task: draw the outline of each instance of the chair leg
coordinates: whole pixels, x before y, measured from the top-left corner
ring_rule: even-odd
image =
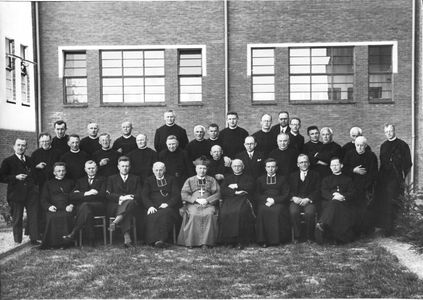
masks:
[[[104,245],[107,245],[107,239],[106,224],[106,217],[101,218],[103,219],[103,233]]]
[[[136,220],[134,216],[133,218],[133,230],[134,240],[134,244],[137,244],[137,235]]]
[[[113,241],[113,232],[112,231],[108,231],[110,232],[110,245],[112,245]],[[109,224],[111,224],[115,218],[110,217],[109,222]]]
[[[83,229],[80,229],[79,234],[79,246],[82,247],[82,233]]]
[[[175,246],[177,242],[176,231],[176,225],[174,222],[173,227],[173,239]]]

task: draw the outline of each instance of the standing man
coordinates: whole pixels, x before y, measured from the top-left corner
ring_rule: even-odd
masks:
[[[129,160],[130,158],[131,164],[131,169],[130,173],[131,173],[140,177],[142,183],[144,183],[147,178],[152,175],[152,169],[153,165],[157,160],[157,153],[153,150],[147,146],[148,137],[144,134],[140,134],[136,137],[136,141],[138,149],[131,151],[128,155]]]
[[[236,159],[232,161],[232,167],[233,173],[224,179],[221,188],[221,193],[223,200],[219,216],[219,222],[220,226],[219,231],[219,242],[224,243],[231,248],[235,247],[239,250],[243,250],[251,241],[250,240],[255,227],[255,216],[252,204],[253,200],[254,180],[249,174],[243,173],[244,165],[240,159]]]
[[[289,133],[290,139],[290,147],[295,149],[300,153],[302,153],[302,149],[304,145],[304,138],[299,132],[300,127],[301,129],[301,120],[297,117],[295,117],[290,120],[290,129]]]
[[[204,139],[205,133],[205,127],[201,125],[198,125],[194,127],[194,133],[195,139],[189,142],[185,148],[187,152],[188,156],[191,161],[195,161],[198,157],[204,156],[208,157],[210,152],[211,147],[208,141]]]
[[[154,141],[154,146],[158,154],[159,153],[167,148],[167,144],[166,146],[168,136],[173,135],[176,137],[179,142],[179,147],[184,150],[188,143],[188,139],[187,134],[185,129],[175,123],[176,119],[176,115],[173,110],[169,110],[164,113],[164,118],[165,124],[156,130]]]
[[[274,158],[277,162],[278,167],[277,169],[277,173],[285,177],[286,180],[288,180],[290,174],[296,171],[297,169],[296,161],[299,154],[297,150],[289,147],[290,140],[288,134],[284,133],[280,133],[277,137],[277,143],[279,148],[274,150],[269,154],[269,158]]]
[[[236,159],[242,160],[243,164],[243,173],[251,176],[254,182],[256,181],[258,177],[259,177],[265,173],[264,162],[266,159],[265,155],[261,152],[254,150],[257,145],[254,136],[246,136],[244,144],[245,150],[241,152],[236,155]]]
[[[84,172],[85,167],[85,163],[90,159],[88,154],[80,150],[79,145],[80,147],[80,140],[79,135],[75,134],[70,134],[68,142],[70,150],[61,157],[60,161],[66,163],[66,176],[75,182],[80,178],[84,177],[86,173]]]
[[[219,126],[215,123],[211,123],[208,127],[208,132],[209,139],[206,141],[210,144],[209,145],[208,147],[211,149],[214,145],[217,145],[222,146],[222,142],[220,137],[219,134]]]
[[[384,228],[386,232],[385,236],[392,235],[395,221],[397,216],[397,211],[402,204],[400,198],[404,193],[404,189],[403,185],[407,176],[411,169],[412,165],[410,149],[407,143],[396,137],[395,126],[391,124],[385,124],[384,129],[385,135],[387,139],[381,146],[380,151],[380,164],[378,184],[378,194],[375,214],[377,227]]]
[[[331,175],[332,173],[330,166],[329,167],[331,159],[335,157],[339,158],[341,155],[341,146],[333,141],[333,133],[332,129],[328,127],[321,128],[320,134],[322,143],[320,150],[314,154],[314,157],[317,161],[314,170],[318,172],[323,180],[327,176]]]
[[[118,165],[118,158],[122,155],[118,151],[113,149],[110,147],[111,141],[110,135],[107,133],[102,133],[99,137],[99,142],[102,148],[93,153],[92,158],[98,166],[98,170],[97,174],[100,176],[108,177],[114,174],[118,173],[117,163]]]
[[[305,220],[306,234],[306,240],[310,242],[314,239],[315,219],[315,215],[321,199],[321,192],[320,194],[321,182],[320,175],[316,172],[309,169],[310,163],[307,155],[303,154],[299,154],[297,161],[297,165],[299,170],[293,173],[289,177],[290,201],[289,209],[291,222],[294,232],[294,242],[299,243],[301,236],[301,219],[300,215],[303,211]]]
[[[87,130],[88,136],[81,139],[80,145],[80,149],[85,152],[90,156],[96,151],[101,149],[101,146],[99,142],[99,137],[97,136],[99,131],[99,127],[97,123],[89,123],[87,126]]]
[[[146,209],[148,209],[146,215],[146,221],[147,225],[146,230],[146,244],[150,244],[160,248],[165,248],[168,246],[167,242],[172,236],[172,230],[175,223],[181,218],[178,209],[181,205],[181,198],[178,186],[174,178],[171,176],[165,174],[166,170],[165,165],[161,162],[155,162],[152,168],[154,175],[147,178],[142,191],[142,201]]]
[[[139,177],[129,173],[131,165],[128,157],[123,156],[119,158],[118,163],[119,174],[112,175],[108,178],[106,192],[107,205],[106,212],[108,217],[116,217],[114,221],[109,226],[109,231],[115,231],[117,224],[121,223],[121,230],[124,236],[124,248],[130,248],[134,247],[130,235],[132,217],[134,216],[134,211],[136,206],[141,200],[142,185]]]
[[[105,202],[107,178],[97,175],[97,166],[95,162],[90,160],[85,163],[85,168],[86,176],[77,180],[76,184],[73,190],[69,195],[71,203],[74,205],[74,209],[76,216],[74,227],[72,231],[67,236],[66,234],[63,238],[69,241],[75,241],[77,233],[85,226],[85,230],[91,247],[95,244],[93,242],[95,237],[94,232],[94,216],[104,215],[105,211]]]
[[[158,156],[158,160],[164,163],[166,167],[166,174],[170,175],[174,177],[178,185],[179,189],[181,189],[187,179],[194,174],[192,162],[188,157],[188,155],[186,151],[178,147],[179,143],[176,136],[172,135],[167,138],[166,146],[167,144],[167,149],[160,152]]]
[[[342,145],[342,155],[341,160],[343,160],[347,153],[352,150],[356,150],[355,142],[356,138],[363,135],[362,129],[358,127],[352,127],[350,130],[350,132],[351,142],[346,143],[343,147]],[[370,146],[366,144],[366,149],[371,150]]]
[[[211,149],[210,153],[212,157],[208,170],[208,175],[214,177],[221,186],[222,183],[224,178],[231,172],[231,168],[226,167],[224,158],[223,157],[223,151],[220,145],[214,145]]]
[[[238,115],[236,111],[231,111],[227,113],[227,119],[228,127],[224,129],[220,132],[220,136],[222,140],[222,145],[223,151],[230,159],[234,159],[236,155],[244,150],[244,146],[243,146],[245,138],[248,136],[248,132],[244,129],[238,126]]]
[[[290,121],[289,117],[289,113],[286,111],[280,111],[278,115],[279,124],[273,126],[271,129],[275,137],[281,133],[285,133],[288,134],[290,130],[289,125],[289,121]]]
[[[66,136],[67,124],[63,120],[59,120],[54,123],[54,130],[56,135],[52,140],[51,146],[54,148],[59,149],[63,154],[67,153],[70,149],[69,145],[68,144],[68,140],[69,136],[67,134]]]
[[[135,137],[131,134],[133,127],[131,122],[126,121],[121,124],[122,136],[115,140],[115,141],[112,148],[113,149],[117,151],[122,155],[126,155],[130,152],[136,149],[137,149],[137,145]]]
[[[264,114],[261,119],[261,130],[257,131],[253,135],[257,142],[257,145],[256,150],[262,152],[267,158],[269,153],[273,150],[277,148],[276,138],[277,134],[276,136],[271,130],[272,118],[269,114]]]
[[[0,168],[0,182],[8,184],[7,189],[7,201],[10,207],[10,211],[12,218],[13,233],[15,246],[19,245],[22,241],[23,229],[23,212],[25,207],[27,212],[27,219],[31,243],[36,245],[40,244],[38,241],[39,237],[38,228],[38,214],[39,206],[38,189],[36,183],[35,168],[30,158],[24,154],[28,146],[25,139],[17,138],[13,147],[14,151],[13,155],[4,159]]]
[[[307,129],[307,133],[309,137],[309,141],[304,144],[302,151],[302,153],[306,154],[309,158],[310,166],[311,169],[315,169],[318,160],[315,157],[316,153],[317,153],[322,150],[321,149],[323,144],[320,140],[320,132],[318,128],[319,127],[312,125],[314,126],[309,126]]]

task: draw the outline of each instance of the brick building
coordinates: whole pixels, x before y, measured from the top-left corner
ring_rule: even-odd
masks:
[[[240,115],[240,126],[252,133],[260,129],[259,119],[263,113],[270,113],[276,124],[278,111],[286,110],[302,119],[302,135],[309,125],[330,126],[335,132],[334,140],[342,145],[349,141],[349,128],[360,125],[377,155],[384,138],[383,124],[389,121],[397,125],[397,135],[411,145],[416,155],[415,166],[420,166],[423,159],[418,150],[423,148],[417,133],[422,130],[421,113],[422,109],[421,58],[421,0],[389,0],[251,1],[223,1],[46,2],[35,2],[33,6],[35,25],[39,27],[37,38],[38,43],[40,80],[37,112],[40,116],[37,131],[51,130],[53,122],[61,118],[68,123],[68,133],[85,134],[86,124],[92,120],[100,124],[100,132],[109,132],[115,140],[120,134],[120,123],[129,119],[134,125],[134,133],[147,133],[151,148],[155,129],[163,124],[163,112],[168,109],[176,111],[178,124],[187,129],[190,140],[194,138],[192,130],[197,123],[206,126],[213,121],[225,128],[226,111],[235,109]],[[423,185],[423,172],[416,169],[412,176]]]

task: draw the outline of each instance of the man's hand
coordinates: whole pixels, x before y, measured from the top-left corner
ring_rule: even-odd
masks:
[[[296,204],[300,205],[300,203],[302,199],[299,197],[294,196],[293,198],[292,196],[292,201]]]
[[[167,203],[163,203],[158,207],[162,209],[163,209],[168,207],[169,205]]]
[[[341,194],[337,192],[333,193],[333,200],[341,201],[345,201],[345,197]]]
[[[66,209],[67,212],[72,212],[74,206],[71,204],[67,206]]]
[[[17,176],[16,174],[16,179],[22,181],[26,179],[27,175],[25,174],[18,174]]]
[[[273,205],[274,205],[275,202],[273,198],[267,198],[265,205],[269,207]]]
[[[98,193],[98,191],[94,189],[92,189],[84,193],[84,197],[85,196],[97,195]]]
[[[152,207],[149,208],[147,212],[148,216],[150,214],[152,214],[157,212],[157,209],[152,206]]]
[[[356,167],[353,170],[354,173],[361,175],[365,175],[367,172],[365,168],[361,165]]]
[[[103,158],[99,163],[100,166],[108,165],[106,164],[109,162],[109,158]]]
[[[310,204],[310,200],[308,198],[305,198],[301,199],[301,200],[299,204],[301,206],[306,206],[309,202]]]
[[[232,162],[230,158],[226,156],[223,157],[224,161],[224,165],[225,167],[229,167],[231,166],[231,162]]]
[[[134,199],[134,195],[123,195],[125,196],[120,196],[119,199],[119,205],[123,204],[121,203],[127,200],[132,200]]]
[[[124,149],[120,148],[116,150],[120,153],[124,152],[123,151],[123,150]]]
[[[216,180],[223,180],[224,179],[224,175],[220,174],[216,174],[215,177]]]
[[[46,165],[46,163],[44,162],[40,162],[40,163],[36,165],[36,168],[40,169],[44,169]]]
[[[246,191],[237,191],[236,190],[235,195],[245,195],[249,193]]]
[[[57,210],[57,208],[53,205],[52,205],[47,209],[51,212],[56,212]]]
[[[203,198],[199,198],[195,201],[198,203],[202,206],[206,206],[208,202],[207,201],[207,200]]]
[[[234,183],[227,186],[232,189],[237,189],[238,188],[238,184],[236,183]]]

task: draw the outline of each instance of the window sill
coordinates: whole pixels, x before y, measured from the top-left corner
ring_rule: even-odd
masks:
[[[72,108],[84,108],[88,107],[88,104],[86,103],[76,103],[74,104],[70,103],[66,103],[62,106]]]
[[[357,103],[354,101],[289,101],[289,104],[292,105],[346,105],[353,105]]]
[[[102,103],[101,102],[100,107],[162,107],[166,106],[166,103],[164,102],[156,102],[152,103]]]
[[[203,102],[197,101],[194,101],[190,102],[180,102],[179,101],[178,106],[202,106],[204,105]]]
[[[30,104],[22,103],[21,105],[25,107],[30,107]]]
[[[253,101],[252,104],[253,106],[266,105],[277,105],[277,102],[275,101]]]
[[[369,100],[369,104],[394,104],[394,101],[392,100],[387,100],[379,99],[377,100]]]
[[[12,104],[16,104],[16,101],[8,100],[6,100],[6,102]]]

